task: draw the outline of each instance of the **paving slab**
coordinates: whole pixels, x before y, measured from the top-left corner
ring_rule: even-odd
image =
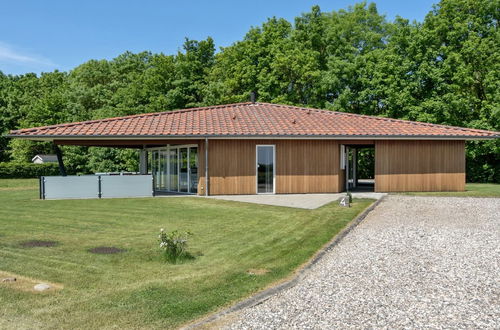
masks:
[[[226,200],[259,204],[308,209],[315,209],[339,199],[345,195],[345,193],[340,193],[336,194],[280,194],[258,195],[227,195],[211,196],[205,197],[215,199]],[[363,198],[378,199],[387,194],[383,193],[370,193],[365,192],[361,193],[352,193],[353,198]]]

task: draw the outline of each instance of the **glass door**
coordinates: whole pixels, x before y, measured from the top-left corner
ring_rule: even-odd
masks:
[[[159,159],[158,161],[159,155],[159,151],[157,150],[153,150],[151,154],[152,161],[151,163],[152,167],[152,171],[154,179],[154,190],[159,192],[160,188],[160,178],[159,165],[158,167]]]
[[[345,146],[345,156],[346,164],[345,171],[346,187],[346,191],[350,191],[356,187],[357,183],[356,175],[357,177],[357,149],[353,147]]]
[[[275,162],[275,145],[257,145],[256,160],[257,193],[262,194],[270,194],[274,193]]]
[[[167,179],[168,175],[167,170],[167,154],[165,150],[160,150],[159,153],[159,190],[161,190],[165,191],[168,189],[167,186]]]
[[[169,156],[169,160],[168,164],[169,168],[169,176],[168,180],[169,184],[169,191],[176,192],[178,191],[178,149],[176,148],[169,148],[167,152],[168,152]]]
[[[179,148],[179,191],[182,192],[188,192],[188,180],[189,182],[188,173],[189,164],[188,161],[188,148]]]
[[[198,177],[198,148],[195,146],[173,146],[160,149],[155,149],[151,150],[151,165],[154,178],[154,190],[160,192],[172,192],[197,193]]]
[[[166,182],[167,177],[166,160],[166,156],[164,151],[160,150],[154,150],[152,153],[152,165],[154,177],[155,189],[157,191],[167,191]]]
[[[197,154],[198,148],[196,147],[190,147],[189,150],[189,188],[190,186],[189,191],[191,193],[197,193],[198,179],[198,152]]]

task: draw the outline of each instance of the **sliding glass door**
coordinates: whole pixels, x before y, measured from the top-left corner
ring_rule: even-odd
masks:
[[[188,192],[188,179],[189,181],[188,174],[188,148],[180,148],[179,151],[180,151],[179,156],[180,157],[179,162],[179,191],[182,192]]]
[[[198,150],[197,146],[170,146],[164,148],[152,150],[152,172],[154,177],[155,187],[155,191],[160,192],[170,192],[193,193],[197,193],[198,177]]]
[[[275,192],[274,184],[275,172],[275,145],[257,145],[256,156],[256,165],[257,189],[257,193],[262,194],[271,194]]]
[[[178,149],[176,148],[172,148],[167,150],[167,152],[169,156],[169,172],[167,173],[168,177],[169,186],[168,187],[168,191],[178,191]]]
[[[190,192],[195,193],[197,193],[198,181],[198,148],[196,147],[190,147],[189,150],[189,186]]]
[[[167,190],[168,185],[167,178],[167,164],[166,162],[165,151],[161,150],[154,150],[152,153],[152,172],[155,178],[155,190],[159,191],[163,191]]]

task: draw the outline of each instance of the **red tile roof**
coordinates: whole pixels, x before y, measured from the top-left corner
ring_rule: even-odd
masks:
[[[16,130],[10,132],[10,137],[41,138],[61,138],[104,137],[109,138],[132,137],[288,137],[324,137],[411,138],[499,138],[500,132],[447,126],[338,112],[264,103],[239,103],[232,104],[136,115]]]

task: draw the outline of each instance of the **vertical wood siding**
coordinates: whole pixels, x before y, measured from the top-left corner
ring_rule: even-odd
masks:
[[[276,193],[319,193],[338,192],[339,156],[339,145],[337,141],[327,140],[281,140],[276,142]]]
[[[208,148],[209,152],[209,195],[238,194],[256,194],[255,163],[255,142],[248,140],[209,140],[209,144]]]
[[[430,191],[463,191],[465,187],[465,141],[375,141],[375,191],[380,192]]]
[[[211,195],[232,194],[256,194],[256,144],[274,144],[276,153],[276,193],[316,193],[339,192],[338,176],[339,172],[339,142],[330,140],[209,140],[209,191]]]
[[[203,140],[198,142],[198,148],[198,195],[202,195],[201,196],[205,195],[205,141]]]

